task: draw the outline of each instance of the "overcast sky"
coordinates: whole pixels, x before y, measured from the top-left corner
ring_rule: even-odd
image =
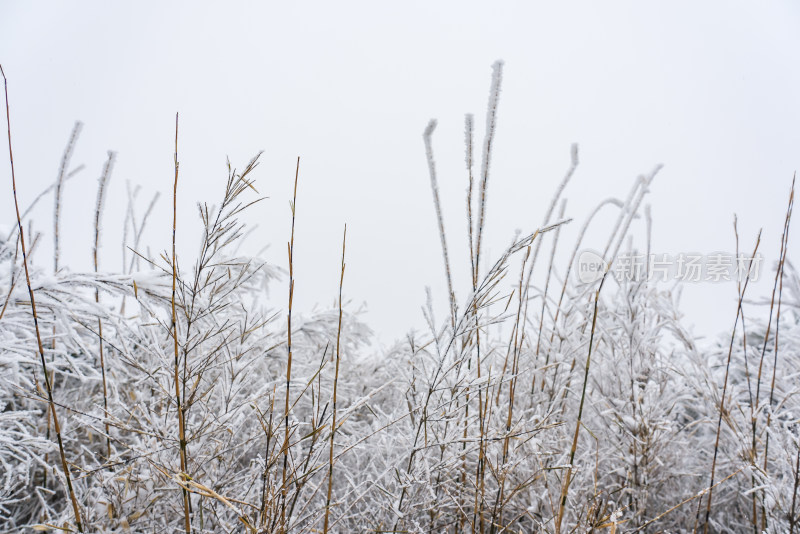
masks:
[[[426,285],[431,285],[440,312],[445,298],[438,238],[421,133],[430,117],[440,120],[434,141],[458,296],[466,297],[468,259],[464,210],[463,115],[474,112],[481,137],[493,60],[504,59],[505,69],[490,187],[487,237],[490,254],[499,254],[517,229],[535,230],[569,161],[570,143],[580,143],[581,164],[568,190],[568,215],[577,219],[563,237],[567,243],[593,205],[607,197],[625,195],[636,176],[664,163],[648,198],[653,210],[653,250],[664,253],[733,251],[732,215],[738,212],[742,239],[750,248],[759,227],[764,227],[763,255],[774,261],[792,174],[800,165],[800,4],[793,2],[397,2],[251,2],[3,2],[0,6],[0,60],[8,76],[17,178],[23,206],[55,179],[63,149],[75,119],[85,124],[73,162],[87,168],[65,186],[63,260],[75,270],[89,268],[95,187],[108,149],[119,153],[104,220],[103,267],[119,269],[126,182],[142,185],[141,204],[157,190],[163,193],[145,240],[156,250],[169,244],[174,113],[180,111],[180,239],[186,255],[198,244],[195,201],[217,201],[224,186],[226,156],[239,168],[259,150],[265,150],[256,175],[260,191],[270,197],[249,216],[261,226],[251,238],[251,252],[271,243],[266,258],[285,267],[290,216],[289,201],[296,157],[301,156],[296,243],[296,306],[301,310],[335,302],[342,226],[348,224],[346,295],[355,303],[368,303],[367,321],[386,342],[421,324]],[[688,288],[683,308],[699,333],[710,334],[729,328],[735,316],[735,285],[699,285]],[[12,223],[9,166],[1,165],[0,177],[7,193],[0,195],[0,224]],[[37,228],[51,235],[52,200],[46,199],[34,217]],[[48,238],[39,252],[39,264],[50,266]],[[272,295],[283,306],[284,289]]]

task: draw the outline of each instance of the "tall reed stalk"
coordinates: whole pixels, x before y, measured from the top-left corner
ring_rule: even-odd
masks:
[[[292,201],[290,205],[292,217],[290,240],[287,244],[288,251],[289,283],[287,326],[287,354],[286,383],[284,413],[284,439],[282,448],[283,460],[281,493],[280,532],[286,532],[288,528],[286,514],[286,503],[288,488],[289,441],[290,433],[289,425],[291,376],[292,366],[292,311],[294,288],[293,265],[294,240],[295,228],[297,187],[299,172],[300,156],[297,159]]]
[[[708,493],[707,504],[703,529],[704,533],[707,533],[709,528],[709,521],[712,503],[715,473],[719,447],[723,416],[725,412],[725,402],[727,393],[730,367],[737,328],[740,316],[742,315],[742,306],[749,281],[752,259],[748,265],[747,274],[739,295],[736,317],[731,337],[728,353],[721,397],[719,407],[719,415],[716,433]],[[758,250],[761,238],[761,231],[759,231],[751,258],[755,258]]]
[[[76,525],[79,531],[83,533],[82,517],[73,486],[72,478],[66,456],[52,388],[51,376],[48,371],[36,309],[35,295],[31,284],[28,263],[27,251],[24,236],[24,230],[20,213],[15,175],[11,136],[10,115],[7,78],[0,64],[0,74],[3,76],[7,125],[7,134],[13,194],[20,244],[22,252],[24,269],[31,307],[39,354],[49,406],[52,417],[58,445],[62,468],[66,481],[67,491],[73,510]]]
[[[336,343],[336,357],[334,378],[332,406],[332,419],[330,437],[328,481],[324,523],[324,533],[327,534],[329,527],[329,519],[330,505],[332,493],[334,460],[334,451],[335,435],[337,428],[337,393],[339,377],[340,359],[340,345],[342,322],[342,292],[345,269],[346,229],[345,225],[343,237],[342,248],[341,271],[339,289],[339,296],[338,321]]]
[[[171,259],[172,271],[171,310],[171,320],[174,355],[174,383],[179,436],[179,448],[181,477],[184,481],[188,480],[187,463],[187,447],[185,427],[185,413],[182,403],[180,385],[180,363],[176,306],[176,286],[178,275],[178,268],[176,248],[177,208],[177,193],[179,172],[178,149],[178,123],[179,117],[176,112],[175,131],[174,172],[173,193],[172,255]],[[184,516],[184,528],[186,533],[191,533],[191,506],[188,488],[182,486]]]
[[[115,155],[113,152],[109,152],[108,157],[99,180],[94,221],[93,265],[95,274],[97,274],[99,269],[100,223],[104,202],[107,183],[114,165]],[[104,426],[106,437],[106,457],[108,461],[111,456],[111,446],[109,422],[107,383],[106,376],[106,369],[104,355],[104,347],[105,341],[103,337],[103,325],[102,318],[98,316],[98,339],[103,395]],[[99,304],[100,300],[100,294],[99,289],[95,289],[95,302]]]
[[[566,472],[565,479],[562,486],[557,515],[555,519],[555,526],[556,534],[560,534],[572,475],[580,430],[582,423],[582,419],[590,368],[592,351],[594,343],[594,338],[597,321],[600,292],[601,292],[610,268],[609,264],[595,294],[594,302],[594,306],[587,357],[585,364],[584,376],[581,396],[572,443],[569,456],[569,462],[566,468]]]
[[[774,396],[778,361],[781,305],[782,301],[784,270],[788,248],[789,232],[794,200],[795,178],[793,177],[785,219],[784,227],[781,239],[781,247],[776,276],[776,282],[778,286],[778,294],[774,340],[773,366],[766,423],[766,432],[764,454],[763,470],[766,475],[769,471],[769,451],[770,429],[772,418],[773,408],[775,401]],[[766,519],[766,514],[762,514],[762,530],[766,530],[767,526]]]
[[[57,273],[60,267],[59,263],[60,259],[60,218],[63,193],[63,185],[69,172],[69,166],[77,141],[82,129],[83,125],[80,121],[77,121],[74,126],[60,164],[59,171],[55,185],[54,196],[54,232],[53,236],[54,244],[54,273]]]

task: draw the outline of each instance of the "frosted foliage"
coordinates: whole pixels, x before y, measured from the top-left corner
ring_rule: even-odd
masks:
[[[627,196],[607,198],[593,212],[571,214],[562,200],[580,176],[576,146],[541,226],[517,237],[503,253],[479,260],[480,236],[488,208],[485,192],[502,70],[499,62],[494,69],[480,175],[468,195],[471,278],[467,287],[448,288],[448,302],[430,301],[423,310],[429,329],[412,332],[388,348],[376,343],[358,308],[345,299],[339,328],[339,303],[305,314],[292,310],[292,361],[288,414],[284,408],[287,383],[287,267],[237,253],[246,233],[246,210],[259,199],[253,179],[258,157],[223,178],[218,206],[198,205],[202,229],[195,258],[179,258],[175,281],[176,325],[172,325],[172,254],[148,255],[139,244],[135,263],[128,255],[123,273],[74,272],[62,264],[55,274],[29,254],[30,280],[65,453],[85,532],[176,532],[186,530],[185,508],[193,532],[322,532],[327,508],[330,532],[544,532],[635,531],[786,532],[797,530],[800,384],[800,278],[782,253],[775,266],[776,298],[763,304],[744,299],[744,318],[728,307],[732,331],[701,344],[683,324],[677,290],[643,280],[606,277],[605,282],[581,283],[570,269],[578,249],[604,250],[606,263],[649,246],[629,238],[645,222],[643,201],[658,169],[634,181]],[[0,235],[0,531],[59,528],[77,530],[46,395],[16,221],[3,220]],[[445,243],[437,185],[449,177],[435,176],[431,125],[424,136],[443,248]],[[583,242],[600,206],[619,215],[597,242]],[[139,242],[144,225],[130,205],[126,216],[128,246]],[[435,284],[451,283],[447,253],[444,263],[431,259],[429,279]],[[331,441],[337,337],[340,349],[335,433]],[[474,129],[471,115],[466,121],[467,169],[471,173]],[[185,472],[181,467],[180,417],[185,426]],[[565,228],[575,225],[579,241],[567,243]],[[114,160],[110,155],[99,187],[104,188]],[[105,191],[99,190],[96,220],[99,225]],[[433,309],[449,311],[437,319]]]

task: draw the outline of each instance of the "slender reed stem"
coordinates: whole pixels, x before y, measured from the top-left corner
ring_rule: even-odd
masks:
[[[59,173],[55,183],[54,202],[54,236],[54,273],[58,272],[59,268],[60,254],[60,220],[62,193],[63,185],[68,174],[68,167],[78,138],[82,129],[83,124],[79,120],[74,126],[60,164]]]
[[[640,532],[652,524],[658,521],[667,515],[679,508],[695,499],[702,498],[707,493],[727,481],[739,474],[743,468],[739,468],[739,469],[730,474],[718,482],[710,488],[707,488],[694,495],[685,499],[679,503],[673,506],[664,512],[644,523],[632,532]]]
[[[465,163],[468,174],[468,184],[466,204],[471,275],[473,283],[472,289],[474,294],[476,287],[474,256],[473,214],[472,212],[474,183],[473,172],[473,118],[472,114],[465,114]],[[467,486],[467,459],[465,454],[469,429],[470,386],[468,383],[465,390],[462,451],[461,484],[459,488],[459,502],[464,510],[462,494]],[[470,332],[464,341],[464,348],[469,351],[467,355],[467,364],[468,374],[471,374],[472,363],[471,342],[472,336]],[[459,534],[464,527],[464,523],[467,519],[467,514],[462,512],[457,530]],[[474,520],[471,527],[474,533]],[[475,310],[473,305],[473,315]]]
[[[455,330],[457,312],[455,295],[453,288],[450,265],[443,218],[442,213],[439,191],[432,145],[432,136],[437,124],[436,120],[432,119],[428,124],[423,135],[426,150],[426,154],[435,209],[438,224],[448,290],[448,298],[450,309],[451,326]]]
[[[114,164],[115,154],[109,151],[108,158],[99,181],[95,214],[94,223],[94,237],[93,256],[94,272],[98,274],[99,266],[100,222],[104,201],[107,182]],[[107,387],[104,357],[104,344],[102,319],[98,317],[98,339],[103,391],[104,422],[104,426],[106,437],[106,457],[108,460],[111,456],[111,450],[108,417],[108,406]],[[100,303],[99,290],[95,290],[95,302]]]
[[[503,500],[506,480],[508,472],[506,465],[508,458],[515,399],[515,394],[519,371],[519,354],[524,341],[524,325],[522,315],[524,304],[527,300],[527,292],[523,287],[525,276],[525,270],[532,248],[528,246],[522,264],[518,286],[518,306],[513,334],[513,348],[511,372],[511,378],[509,382],[508,399],[508,407],[503,444],[501,465],[502,471],[492,516],[493,518],[491,532],[495,532],[495,525],[503,526]],[[498,398],[502,388],[498,387]]]
[[[280,521],[280,531],[285,533],[287,529],[286,502],[288,487],[287,480],[289,449],[289,415],[292,360],[292,329],[291,325],[294,282],[293,273],[293,259],[295,224],[297,187],[299,172],[300,157],[297,157],[296,172],[293,194],[293,199],[290,206],[292,215],[291,233],[288,245],[289,285],[287,326],[287,362],[284,419],[284,439],[282,448],[283,458]]]
[[[758,417],[760,410],[760,400],[761,380],[767,344],[770,336],[777,294],[780,280],[782,286],[783,265],[785,260],[785,249],[788,237],[788,225],[793,204],[794,183],[793,179],[788,208],[782,235],[778,269],[776,271],[770,304],[769,315],[756,378],[756,389],[754,401],[751,397],[751,446],[754,462],[758,457],[757,443],[758,427]],[[763,501],[763,492],[761,492],[761,530],[766,529],[766,510]],[[757,521],[754,525],[754,531],[758,531]],[[757,520],[757,513],[754,513],[754,522]],[[765,450],[765,466],[766,464],[766,448]]]
[[[747,330],[744,309],[741,309],[742,333],[742,344],[744,365],[749,397],[750,416],[752,421],[754,413],[752,388],[747,350]],[[751,473],[752,501],[751,519],[754,534],[758,534],[758,527],[757,486],[754,472]],[[735,251],[737,260],[740,258],[740,243],[738,229],[738,219],[735,213],[733,225],[736,245]],[[737,276],[737,291],[740,295],[742,291],[742,283],[741,276]],[[753,461],[755,461],[756,455],[756,451],[753,447],[750,452]]]
[[[7,78],[0,64],[0,72],[4,81],[5,104],[6,110],[8,144],[12,181],[12,188],[21,248],[23,256],[23,263],[28,291],[31,303],[31,307],[37,341],[38,350],[42,367],[50,412],[51,412],[59,450],[62,467],[66,482],[67,490],[72,506],[77,528],[80,532],[84,531],[78,502],[74,490],[69,467],[66,457],[58,418],[53,397],[51,380],[46,361],[37,317],[35,298],[30,279],[22,220],[20,214],[16,185],[11,137],[10,114],[8,96]]]
[[[334,447],[335,435],[337,424],[337,391],[339,375],[340,359],[340,343],[342,323],[342,292],[345,267],[346,225],[345,225],[343,238],[342,251],[341,271],[339,291],[339,307],[336,350],[336,361],[334,378],[332,424],[330,437],[329,464],[328,483],[324,523],[324,533],[327,534],[329,527],[329,518],[330,504],[332,492],[334,456]]]
[[[556,533],[560,534],[571,479],[571,475],[573,470],[573,464],[577,448],[579,434],[582,422],[582,417],[586,394],[586,390],[589,374],[594,337],[598,312],[599,296],[610,268],[609,264],[596,292],[588,352],[585,366],[584,377],[582,392],[576,424],[570,452],[570,457],[564,482],[562,488],[559,503],[559,507],[555,523]]]
[[[736,318],[731,336],[722,393],[720,402],[718,423],[716,434],[708,493],[707,505],[703,530],[705,534],[708,532],[713,493],[716,464],[718,454],[722,423],[723,415],[725,412],[725,401],[727,393],[728,382],[730,366],[738,323],[739,318],[742,314],[742,306],[745,294],[750,278],[750,270],[751,259],[748,265],[748,271],[739,296]],[[761,232],[759,231],[754,249],[751,258],[755,258],[760,242],[761,236]]]
[[[171,322],[174,351],[174,374],[175,392],[179,431],[180,466],[181,475],[185,480],[188,476],[187,469],[186,438],[185,429],[184,410],[181,400],[180,382],[179,375],[180,364],[177,325],[176,302],[177,263],[176,246],[177,202],[177,191],[179,171],[178,150],[178,115],[176,112],[175,135],[174,171],[173,198],[172,256]],[[182,487],[184,512],[184,528],[187,533],[191,533],[191,526],[189,493],[186,487]]]
[[[790,221],[793,209],[794,192],[795,180],[793,179],[782,238],[781,253],[777,275],[779,282],[774,341],[774,353],[773,370],[771,382],[766,424],[766,431],[763,468],[765,475],[768,471],[769,444],[772,409],[774,405],[774,396],[779,347],[780,318],[783,288],[783,277],[788,245]],[[762,531],[766,530],[766,513],[762,517]]]
[[[473,148],[474,144],[473,139],[474,119],[472,114],[465,114],[465,163],[468,174],[468,183],[466,208],[468,227],[469,251],[470,255],[471,271],[474,278],[476,274],[475,257],[473,203],[474,178],[473,173]],[[477,279],[473,281],[477,284]]]
[[[491,155],[497,119],[497,109],[502,79],[503,62],[498,60],[492,66],[493,72],[486,118],[486,129],[484,141],[481,174],[480,189],[479,212],[477,221],[474,268],[477,272],[479,265],[483,230],[485,223],[487,191]]]
[[[262,474],[261,502],[260,519],[262,528],[266,524],[267,518],[267,482],[270,464],[270,447],[273,434],[273,421],[276,393],[274,386],[270,399],[270,415],[265,429],[266,439],[264,457],[264,470]]]
[[[797,500],[798,488],[800,485],[800,443],[797,446],[797,451],[795,463],[793,491],[792,496],[791,507],[789,517],[789,521],[790,529],[789,534],[793,534],[795,525],[797,524],[796,505]]]
[[[476,291],[479,276],[481,249],[486,213],[487,189],[494,136],[496,128],[497,112],[502,79],[503,62],[498,60],[492,66],[493,71],[487,110],[479,188],[478,214],[474,234],[472,228],[472,221],[470,221],[470,231],[474,238],[474,244],[472,261],[473,271],[473,295]],[[490,395],[486,390],[486,400],[484,404],[482,389],[479,389],[479,416],[480,428],[479,457],[476,469],[475,509],[473,513],[473,532],[475,528],[476,516],[480,524],[480,532],[484,532],[483,502],[485,475],[485,405],[488,406]],[[473,301],[473,312],[475,323],[477,376],[481,378],[480,331],[479,322],[479,317],[477,305]],[[471,164],[472,160],[472,146],[471,142],[472,126],[471,116],[467,121],[467,132],[470,142],[468,146],[467,163],[470,168],[470,184],[472,184]],[[472,197],[470,186],[469,201],[471,207]],[[472,215],[471,208],[469,214],[470,219]]]

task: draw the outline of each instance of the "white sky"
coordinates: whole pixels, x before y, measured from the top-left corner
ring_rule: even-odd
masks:
[[[226,155],[240,167],[260,149],[266,150],[256,176],[267,201],[250,216],[261,228],[251,239],[252,252],[269,242],[268,259],[285,266],[290,213],[288,206],[296,156],[302,156],[296,243],[296,304],[301,311],[336,298],[342,225],[348,223],[346,294],[355,302],[368,302],[367,322],[387,341],[422,323],[424,287],[431,284],[443,319],[444,281],[421,133],[430,117],[440,119],[434,143],[458,294],[465,298],[467,264],[464,206],[463,113],[474,112],[481,137],[492,62],[500,57],[506,62],[491,180],[487,238],[490,250],[498,254],[517,229],[534,230],[568,164],[570,143],[581,144],[581,166],[567,191],[568,213],[577,220],[563,236],[567,244],[593,205],[609,196],[624,196],[637,175],[665,163],[649,197],[654,217],[654,252],[733,251],[732,213],[739,213],[741,238],[749,249],[758,228],[764,226],[763,253],[774,261],[792,173],[800,166],[800,4],[789,2],[583,2],[577,3],[473,2],[306,2],[300,3],[36,2],[6,1],[0,4],[0,59],[9,79],[16,169],[23,206],[55,178],[63,149],[75,119],[86,123],[73,163],[86,163],[86,170],[67,184],[65,192],[63,258],[75,270],[89,267],[95,187],[108,148],[119,152],[105,219],[103,266],[118,269],[126,180],[142,185],[144,196],[163,191],[146,240],[157,250],[169,244],[174,112],[181,113],[180,156],[181,163],[179,240],[188,256],[197,244],[195,201],[216,201],[224,184]],[[727,329],[735,316],[735,287],[730,285],[688,287],[684,309],[701,334]],[[12,223],[9,169],[0,165],[0,224]],[[51,235],[50,198],[34,216],[39,229]],[[38,260],[49,267],[49,238]],[[284,289],[273,294],[283,304]]]

